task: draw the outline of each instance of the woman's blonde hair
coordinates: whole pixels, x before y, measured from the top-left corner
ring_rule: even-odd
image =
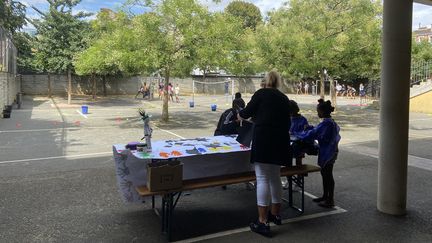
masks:
[[[281,83],[281,78],[278,72],[274,70],[273,70],[269,72],[266,77],[266,82],[265,87],[268,88],[279,88],[279,87]]]

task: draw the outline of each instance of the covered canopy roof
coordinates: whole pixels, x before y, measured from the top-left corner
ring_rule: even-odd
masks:
[[[414,2],[423,4],[430,5],[432,6],[432,0],[414,0]]]

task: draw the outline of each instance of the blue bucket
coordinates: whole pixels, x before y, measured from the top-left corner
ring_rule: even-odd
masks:
[[[194,106],[194,101],[190,101],[189,104],[189,105],[192,109]]]
[[[88,106],[84,106],[84,105],[80,108],[82,108],[82,114],[88,114]]]
[[[217,105],[216,104],[212,104],[211,106],[211,110],[214,111],[216,111]]]

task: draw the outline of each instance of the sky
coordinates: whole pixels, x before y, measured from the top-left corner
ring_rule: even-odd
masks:
[[[124,0],[107,0],[103,1],[99,0],[84,0],[76,7],[75,11],[81,11],[97,13],[101,8],[109,8],[114,10],[120,7]],[[426,26],[432,26],[432,6],[429,6],[415,3],[413,11],[413,30],[417,29],[419,25]],[[286,0],[245,0],[246,2],[250,2],[256,5],[260,10],[264,17],[267,12],[277,8],[281,7]],[[211,0],[198,0],[203,4],[208,6],[209,9],[213,11],[220,11],[224,9],[232,0],[221,0],[220,3],[215,3]],[[22,3],[28,6],[34,6],[41,10],[46,9],[48,5],[46,0],[23,0]],[[27,9],[27,15],[31,18],[38,18],[38,13],[29,7]],[[29,25],[28,28],[32,28]]]

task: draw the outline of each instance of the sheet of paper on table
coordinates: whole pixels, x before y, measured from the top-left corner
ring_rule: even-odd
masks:
[[[247,151],[251,149],[238,143],[234,134],[229,136],[219,136],[205,137],[189,139],[167,140],[156,141],[152,142],[152,152],[146,152],[132,151],[132,154],[139,159],[168,159],[186,157],[200,155],[222,153],[228,153],[240,151]],[[126,149],[125,145],[113,145],[119,154]]]

